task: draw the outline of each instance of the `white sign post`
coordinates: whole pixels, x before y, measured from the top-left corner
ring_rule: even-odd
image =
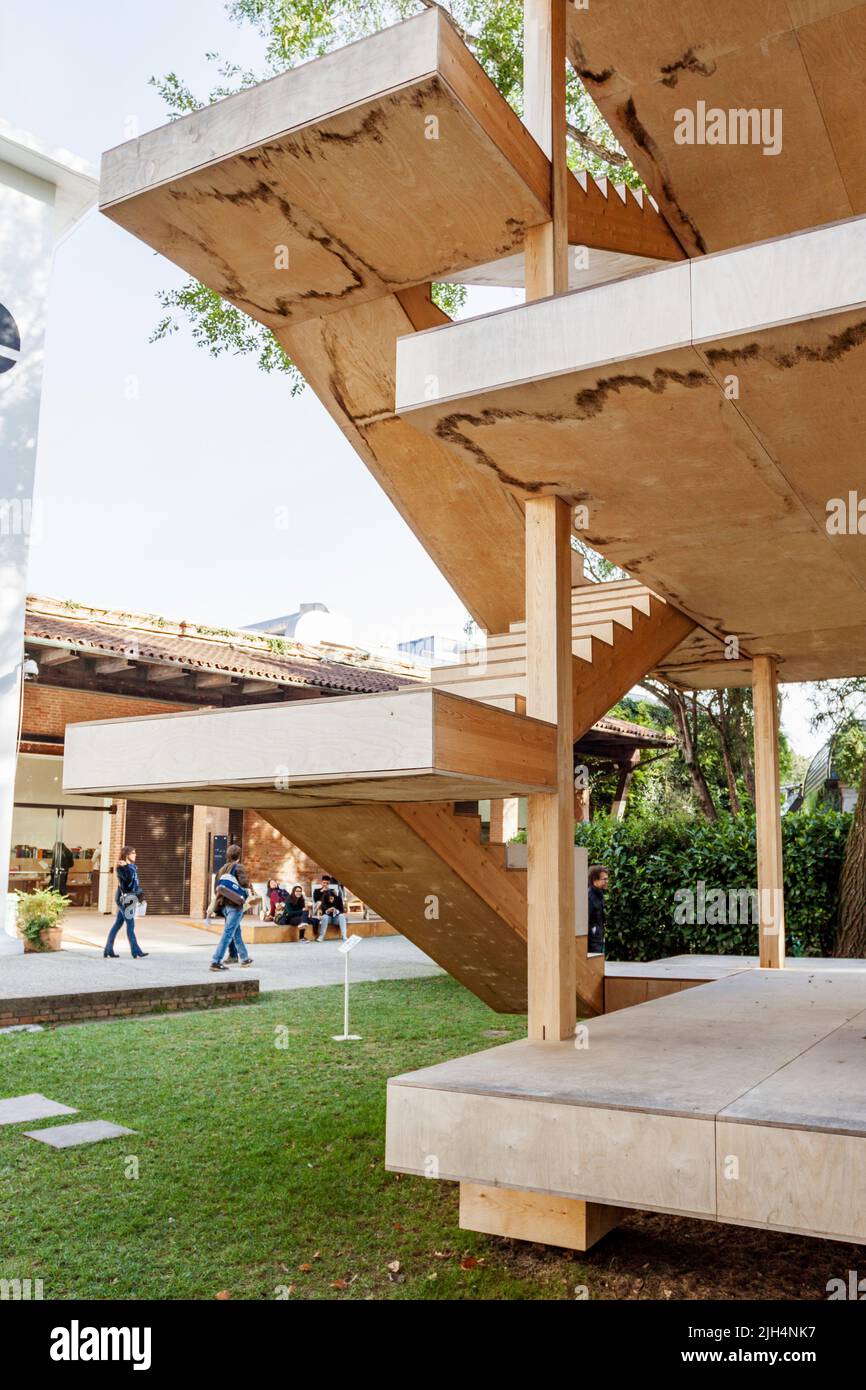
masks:
[[[49,154],[27,135],[0,121],[0,949],[3,954],[24,949],[16,934],[16,896],[8,893],[14,793],[23,667],[27,561],[30,542],[38,535],[40,515],[33,498],[49,280],[54,249],[96,200],[98,184],[86,165],[66,154]]]
[[[333,1035],[333,1040],[337,1041],[360,1040],[360,1035],[350,1034],[349,1029],[349,958],[351,951],[363,940],[360,936],[353,934],[337,948],[343,956],[345,968],[344,975],[344,1026],[342,1035]]]

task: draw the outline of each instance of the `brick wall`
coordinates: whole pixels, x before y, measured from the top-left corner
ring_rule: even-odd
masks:
[[[311,879],[318,879],[323,868],[284,837],[272,826],[253,811],[247,810],[244,814],[243,863],[253,881],[264,881],[272,877],[290,886],[297,882],[303,885],[305,893],[309,896]]]
[[[225,1006],[255,999],[259,993],[259,980],[254,978],[166,986],[151,985],[143,988],[35,997],[24,997],[0,999],[0,1028],[25,1023],[60,1024],[92,1019],[120,1018],[138,1014]]]
[[[121,695],[65,689],[27,681],[24,686],[23,734],[50,734],[62,740],[66,724],[80,722],[176,712],[189,708],[188,705]]]

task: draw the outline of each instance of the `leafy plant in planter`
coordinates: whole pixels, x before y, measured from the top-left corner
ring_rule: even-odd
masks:
[[[18,929],[25,942],[25,951],[39,952],[60,949],[61,919],[71,899],[53,889],[43,889],[18,896]]]

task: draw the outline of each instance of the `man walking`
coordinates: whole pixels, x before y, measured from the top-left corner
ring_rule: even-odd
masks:
[[[242,921],[244,912],[251,897],[251,888],[248,876],[240,861],[240,849],[234,845],[229,847],[226,864],[221,871],[214,895],[217,906],[222,908],[224,916],[224,929],[210,966],[211,971],[225,971],[228,967],[222,963],[225,952],[235,946],[242,968],[253,964],[242,937]]]

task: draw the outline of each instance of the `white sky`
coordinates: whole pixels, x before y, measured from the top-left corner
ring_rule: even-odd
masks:
[[[29,586],[32,592],[226,626],[241,625],[295,610],[301,601],[321,601],[350,619],[358,643],[392,642],[430,633],[459,637],[466,611],[309,389],[293,401],[284,377],[263,375],[246,358],[210,358],[184,333],[158,345],[147,342],[160,314],[156,291],[181,283],[184,275],[95,211],[58,252],[54,275],[38,456],[39,539],[32,544]],[[0,21],[0,116],[50,146],[62,146],[97,165],[102,151],[127,139],[131,120],[141,132],[165,122],[164,107],[147,78],[173,70],[202,93],[216,81],[204,53],[213,51],[256,69],[263,67],[258,36],[229,23],[220,0],[79,0],[3,0]],[[782,719],[797,751],[811,754],[823,740],[809,731],[805,687],[787,687]],[[476,313],[504,301],[478,291],[471,306]],[[289,531],[275,529],[273,519],[288,507],[295,522]],[[336,535],[339,543],[328,550],[323,538]]]

